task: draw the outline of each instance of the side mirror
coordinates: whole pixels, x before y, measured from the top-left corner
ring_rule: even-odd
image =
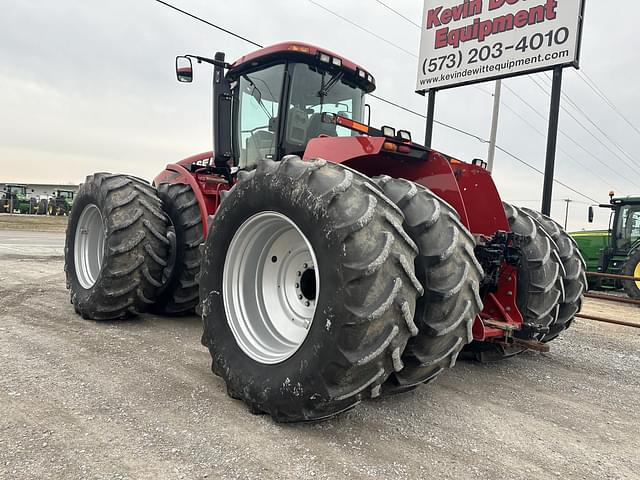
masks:
[[[589,223],[593,223],[594,217],[594,211],[593,206],[589,206],[588,211],[588,221]]]
[[[183,56],[177,56],[176,59],[176,73],[178,81],[184,83],[191,83],[193,80],[193,75],[192,62],[190,58]]]

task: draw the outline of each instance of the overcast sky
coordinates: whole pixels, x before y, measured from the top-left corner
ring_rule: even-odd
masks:
[[[56,0],[4,0],[0,22],[0,182],[80,182],[93,171],[125,172],[151,179],[168,163],[211,148],[210,73],[206,68],[197,69],[195,83],[183,86],[175,81],[174,56],[186,53],[208,55],[224,50],[232,60],[254,49],[251,45],[184,16],[152,0]],[[307,41],[340,53],[369,69],[377,78],[377,94],[424,113],[425,99],[414,93],[417,59],[330,14],[307,0],[287,1],[236,0],[232,1],[174,0],[174,4],[265,45],[287,40]],[[633,15],[619,15],[611,11],[612,2],[588,0],[581,63],[583,69],[635,125],[640,126],[640,95],[638,83],[637,25]],[[640,193],[640,167],[633,170],[613,154],[563,112],[559,125],[576,143],[560,135],[556,177],[586,195],[604,202],[610,189],[621,195]],[[503,95],[498,144],[542,170],[547,140],[535,130],[546,132],[546,121],[508,90]],[[439,92],[436,118],[487,139],[490,131],[493,84],[486,84]],[[372,0],[314,0],[416,54],[421,31]],[[566,69],[563,91],[602,129],[640,164],[640,136],[582,82],[573,69]],[[494,178],[505,200],[539,209],[543,177],[504,154],[497,153]],[[437,125],[434,134],[434,147],[461,159],[486,158],[488,145]],[[418,142],[424,139],[424,120],[372,99],[373,123],[410,129]],[[585,228],[588,200],[555,184],[552,216],[564,222],[564,198],[572,198],[569,229]],[[549,95],[524,76],[504,82],[546,117],[549,109]],[[386,0],[389,4],[419,24],[423,7],[422,0]],[[615,0],[616,12],[634,11],[638,3],[630,0]],[[596,213],[596,225],[606,225],[609,215],[603,211]],[[549,80],[541,74],[534,77],[550,91]],[[591,130],[596,129],[578,113],[572,113]],[[562,103],[574,112],[566,99]]]

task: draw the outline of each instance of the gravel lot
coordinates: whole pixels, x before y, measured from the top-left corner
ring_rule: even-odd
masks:
[[[33,215],[28,215],[6,214],[2,213],[0,216],[0,230],[21,230],[47,232],[64,232],[66,228],[68,217],[57,217]]]
[[[0,248],[0,479],[156,479],[193,478],[292,479],[306,478],[457,479],[631,479],[640,478],[640,330],[582,321],[554,344],[549,354],[529,353],[497,364],[485,365],[461,362],[432,385],[404,395],[367,402],[340,417],[318,424],[277,425],[268,417],[251,415],[242,403],[228,398],[222,381],[211,374],[209,353],[199,344],[201,325],[196,317],[173,319],[146,315],[133,321],[97,323],[83,320],[73,313],[64,284],[61,233],[20,238],[12,248]],[[640,322],[640,309],[588,301],[586,311]],[[17,232],[0,231],[0,247],[7,245]]]

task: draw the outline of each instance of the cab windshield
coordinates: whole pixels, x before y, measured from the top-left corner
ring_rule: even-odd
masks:
[[[362,123],[363,113],[363,101],[364,93],[361,89],[346,83],[340,71],[331,73],[322,71],[311,65],[299,63],[290,65],[291,79],[291,86],[288,105],[287,122],[284,140],[284,148],[287,153],[303,154],[309,140],[322,135],[333,136],[355,136],[357,132],[332,124],[322,123],[322,113],[334,113]]]
[[[255,72],[240,75],[236,86],[238,90],[234,124],[236,129],[235,140],[239,168],[244,169],[254,168],[259,160],[265,158],[274,158],[279,154],[303,154],[309,140],[322,135],[331,136],[347,136],[356,135],[352,130],[321,122],[322,112],[334,113],[362,123],[364,91],[346,82],[341,71],[327,72],[310,65],[301,63],[289,64],[277,64]],[[288,100],[281,106],[285,74],[290,78]],[[280,129],[281,116],[285,116],[286,124]]]
[[[620,249],[629,249],[634,243],[640,239],[640,205],[631,205],[622,207],[618,218],[617,233],[618,231],[617,248]]]
[[[11,193],[18,195],[26,195],[26,187],[22,186],[9,186],[8,191]]]

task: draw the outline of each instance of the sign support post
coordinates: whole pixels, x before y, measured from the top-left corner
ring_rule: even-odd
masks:
[[[561,66],[555,66],[553,73],[553,80],[551,98],[546,157],[543,188],[541,212],[545,215],[550,216],[553,185],[556,150],[560,107],[562,80],[562,74],[563,70]]]
[[[428,103],[426,124],[425,141],[425,147],[430,149],[432,145],[433,130],[435,114],[435,108],[436,90],[434,89],[430,89],[428,95]]]

